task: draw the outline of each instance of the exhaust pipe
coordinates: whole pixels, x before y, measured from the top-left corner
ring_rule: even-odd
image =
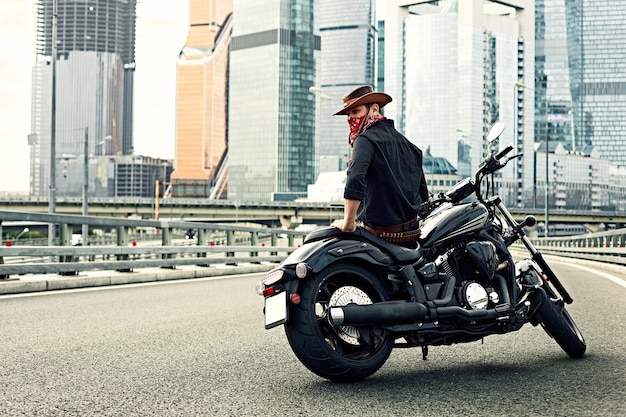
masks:
[[[334,326],[347,325],[379,325],[402,324],[415,322],[426,317],[429,311],[427,307],[423,304],[414,302],[398,301],[391,301],[365,305],[352,304],[339,307],[331,307],[329,311],[329,317],[330,321]]]
[[[457,306],[433,307],[429,309],[425,304],[413,302],[399,301],[390,301],[365,305],[351,304],[339,307],[330,307],[329,312],[329,319],[331,324],[335,326],[348,325],[358,326],[363,325],[386,325],[414,323],[427,317],[432,319],[441,318],[453,318],[464,321],[493,319],[508,315],[511,305],[506,302],[491,309],[477,310],[470,310]]]

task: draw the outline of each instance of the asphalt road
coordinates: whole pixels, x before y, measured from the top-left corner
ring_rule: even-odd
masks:
[[[626,358],[626,287],[573,265],[554,263],[555,268],[575,300],[569,309],[587,341],[588,353],[582,360],[569,359],[541,328],[526,327],[514,334],[488,337],[481,343],[431,348],[428,361],[421,361],[421,349],[396,349],[381,370],[361,383],[331,383],[310,373],[294,358],[281,327],[267,331],[263,329],[262,299],[254,293],[254,284],[261,275],[103,288],[32,295],[0,297],[0,344],[2,363],[0,370],[0,416],[625,416]]]

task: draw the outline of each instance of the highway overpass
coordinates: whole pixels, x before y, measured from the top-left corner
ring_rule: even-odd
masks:
[[[292,227],[301,223],[326,224],[343,216],[343,206],[337,204],[305,202],[237,202],[222,200],[173,198],[161,199],[157,206],[155,199],[147,198],[89,198],[88,215],[95,216],[118,217],[144,219],[155,219],[158,210],[158,218],[194,221],[249,221],[271,225],[281,224],[287,227]],[[549,210],[549,219],[550,223],[570,223],[594,225],[605,225],[621,229],[626,223],[626,212],[569,210]],[[0,198],[0,210],[48,213],[48,198]],[[82,215],[82,199],[77,197],[56,198],[56,214]],[[545,217],[544,209],[514,209],[510,209],[516,219],[520,220],[532,213],[540,223]]]

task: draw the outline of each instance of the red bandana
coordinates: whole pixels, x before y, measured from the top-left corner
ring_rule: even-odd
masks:
[[[356,118],[348,118],[348,122],[350,130],[349,139],[349,143],[351,147],[354,141],[358,135],[362,133],[374,123],[380,120],[384,120],[386,118],[379,114],[371,114],[362,117]]]

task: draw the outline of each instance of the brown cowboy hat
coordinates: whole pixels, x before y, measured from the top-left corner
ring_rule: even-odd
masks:
[[[378,104],[380,108],[392,101],[392,97],[385,93],[381,92],[374,92],[372,86],[362,86],[343,96],[344,108],[332,115],[347,115],[349,111],[361,105],[368,104]]]

